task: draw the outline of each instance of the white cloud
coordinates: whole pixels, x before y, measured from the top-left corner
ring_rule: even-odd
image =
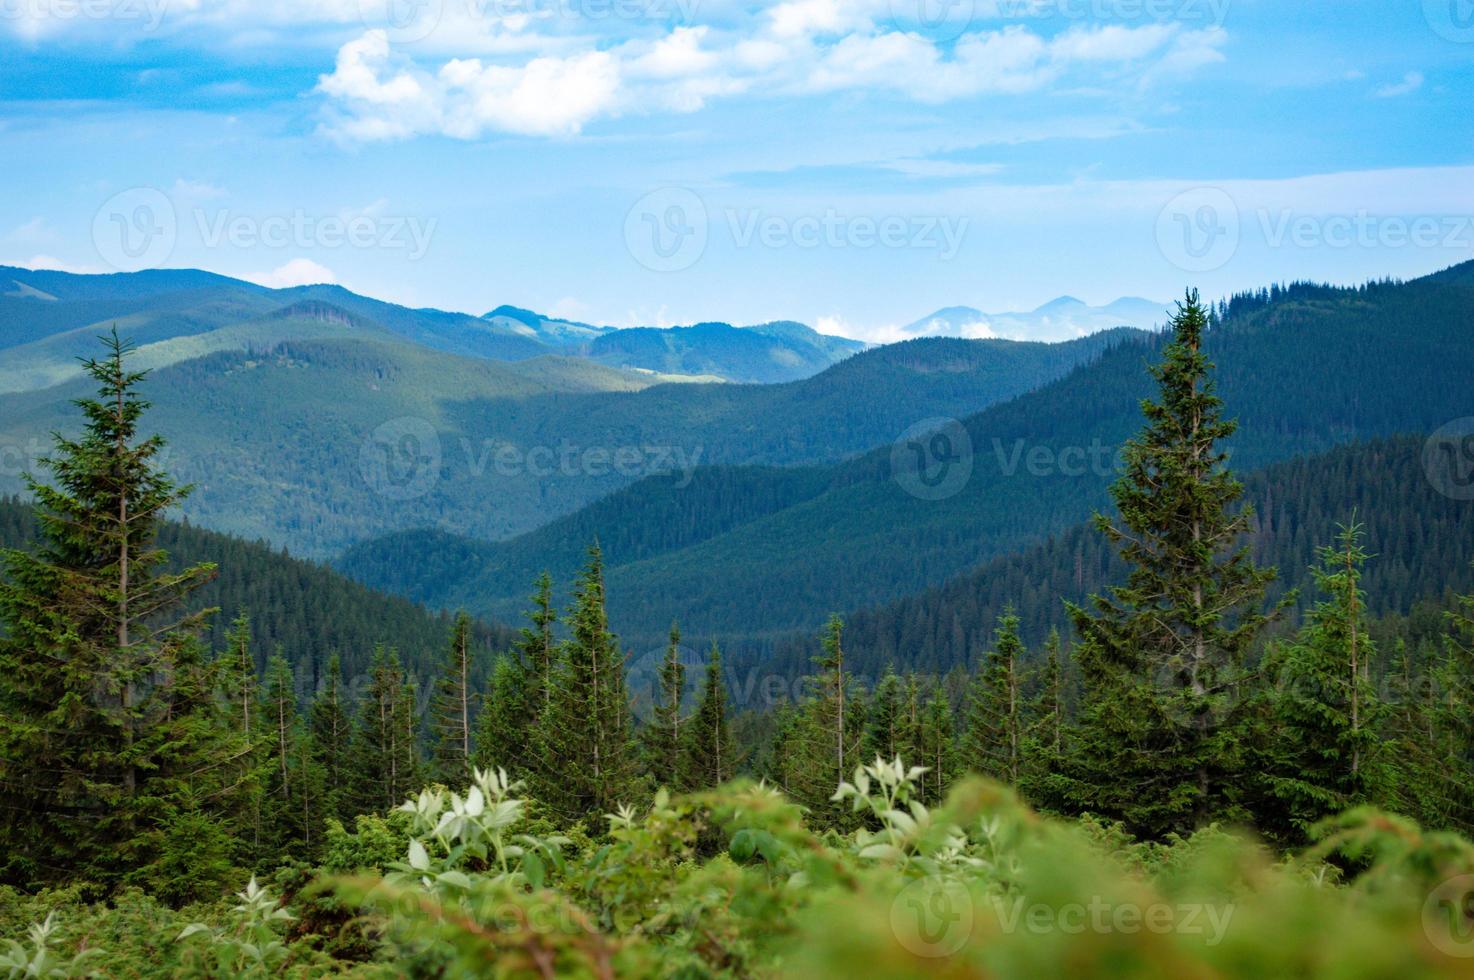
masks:
[[[270,288],[287,288],[296,286],[320,284],[335,284],[339,281],[332,270],[312,260],[305,258],[295,258],[267,273],[245,276],[249,280]]]
[[[528,59],[450,58],[437,71],[416,63],[403,52],[424,47],[396,47],[385,30],[371,30],[340,47],[333,72],[321,76],[317,90],[330,100],[325,131],[349,141],[393,140],[430,133],[472,140],[494,131],[539,136],[573,136],[596,120],[634,113],[698,111],[714,98],[749,93],[785,95],[849,91],[885,91],[931,105],[964,98],[1037,92],[1074,72],[1146,85],[1221,60],[1226,34],[1219,28],[1188,32],[1175,25],[1076,27],[1049,39],[1021,25],[966,33],[949,47],[877,20],[876,0],[786,0],[744,29],[681,25],[654,37],[637,37],[602,46],[588,37],[572,48],[566,35],[547,39],[557,47]]]
[[[1401,82],[1383,86],[1377,89],[1374,94],[1376,98],[1392,98],[1410,94],[1422,87],[1425,80],[1424,76],[1421,72],[1411,71],[1406,74]]]
[[[27,259],[12,262],[2,263],[33,270],[61,271],[76,274],[97,274],[114,271],[97,266],[71,263],[47,254],[36,254]]]

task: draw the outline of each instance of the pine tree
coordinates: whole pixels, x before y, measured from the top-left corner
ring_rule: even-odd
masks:
[[[933,689],[923,711],[916,764],[926,767],[928,771],[922,777],[920,799],[926,805],[933,806],[944,801],[946,791],[956,776],[956,765],[954,747],[954,718],[946,692],[939,683]]]
[[[1276,742],[1274,765],[1267,777],[1269,792],[1283,807],[1275,829],[1287,829],[1304,840],[1309,827],[1321,819],[1361,803],[1382,802],[1389,788],[1387,761],[1379,753],[1381,739],[1378,729],[1382,709],[1370,677],[1370,664],[1376,655],[1365,622],[1365,595],[1359,584],[1367,556],[1361,545],[1362,527],[1354,523],[1344,526],[1335,546],[1320,549],[1320,567],[1314,570],[1317,587],[1328,597],[1317,605],[1293,643],[1275,658],[1278,677],[1273,700]]]
[[[656,784],[674,790],[686,789],[686,774],[683,770],[682,698],[685,681],[685,667],[681,659],[679,627],[673,623],[670,630],[668,647],[658,677],[658,699],[652,710],[652,716],[641,732],[646,767]]]
[[[1127,583],[1069,611],[1081,641],[1076,655],[1086,687],[1072,769],[1071,807],[1123,820],[1133,832],[1150,837],[1190,830],[1215,818],[1242,818],[1242,749],[1236,703],[1243,691],[1245,652],[1272,616],[1259,608],[1275,572],[1256,567],[1241,540],[1249,526],[1250,508],[1229,514],[1243,490],[1227,469],[1222,442],[1235,432],[1235,423],[1223,419],[1202,345],[1209,318],[1195,291],[1190,291],[1171,322],[1172,339],[1151,372],[1158,385],[1158,399],[1142,402],[1147,426],[1123,448],[1124,472],[1111,489],[1122,527],[1099,515],[1095,522],[1131,567]]]
[[[471,619],[467,613],[461,612],[456,617],[451,632],[447,657],[439,680],[432,710],[435,744],[431,776],[437,781],[449,786],[458,786],[469,777],[473,750],[474,693],[472,689],[473,652],[471,632]]]
[[[629,703],[624,677],[624,658],[607,623],[602,553],[596,542],[590,549],[588,563],[578,578],[567,622],[572,637],[562,646],[553,674],[548,706],[535,734],[539,748],[534,781],[537,796],[566,818],[575,819],[612,812],[621,803],[630,803],[638,790]]]
[[[709,655],[704,682],[699,696],[697,708],[691,718],[684,737],[684,763],[682,767],[684,789],[704,789],[721,785],[734,778],[737,761],[737,753],[729,728],[726,707],[726,684],[722,675],[720,650],[714,642]]]
[[[104,339],[105,357],[85,362],[86,373],[98,384],[98,398],[76,401],[86,420],[79,439],[56,437],[53,454],[40,463],[51,471],[55,486],[27,477],[41,526],[38,552],[5,551],[0,599],[0,787],[9,803],[0,813],[0,879],[24,883],[72,879],[81,874],[104,882],[156,860],[165,824],[190,807],[215,813],[234,804],[240,738],[219,715],[219,675],[203,658],[197,636],[211,610],[177,615],[181,601],[215,575],[213,564],[165,573],[167,557],[154,543],[163,513],[187,494],[156,466],[162,439],[140,436],[139,421],[148,404],[135,391],[144,375],[124,367],[131,348],[114,333]]]
[[[350,761],[352,794],[351,809],[357,813],[376,813],[395,807],[418,788],[418,748],[415,736],[413,691],[405,676],[397,651],[380,647],[374,650],[370,684],[359,704],[360,718],[355,728]]]
[[[553,676],[558,663],[558,646],[553,635],[558,616],[553,604],[551,575],[545,571],[536,579],[534,595],[530,598],[534,607],[526,614],[530,625],[521,629],[517,650],[518,660],[528,677],[524,685],[526,701],[530,711],[529,724],[549,709],[553,694]]]
[[[1429,786],[1428,793],[1439,799],[1443,816],[1442,824],[1468,832],[1474,829],[1474,783],[1468,775],[1474,771],[1474,594],[1455,598],[1455,608],[1447,613],[1447,628],[1443,638],[1443,650],[1432,681],[1438,697],[1429,710],[1439,785]]]
[[[321,686],[310,708],[310,746],[308,751],[314,767],[322,774],[322,800],[320,809],[324,816],[346,821],[353,817],[351,764],[353,739],[353,728],[348,706],[345,701],[339,656],[335,653],[330,656]]]
[[[889,761],[897,757],[911,763],[916,752],[911,742],[909,713],[915,708],[914,677],[909,693],[892,666],[888,666],[872,696],[867,717],[867,728],[861,756],[862,760],[874,760],[877,756]]]
[[[280,649],[268,661],[264,695],[261,705],[270,748],[265,787],[266,837],[275,855],[308,853],[313,845],[314,825],[323,819],[319,771],[311,764],[310,753],[303,750],[306,739],[298,706],[295,674]]]
[[[843,641],[843,621],[836,614],[828,621],[821,636],[821,653],[813,659],[819,673],[807,679],[808,694],[800,707],[787,737],[784,765],[789,795],[810,809],[818,821],[840,826],[851,820],[849,808],[836,805],[830,799],[840,782],[850,778],[852,769],[863,761],[860,754],[865,730],[865,715],[862,702],[852,690],[853,682],[846,668]]]
[[[993,649],[988,653],[976,679],[969,699],[967,729],[962,748],[964,764],[970,769],[1017,787],[1020,778],[1025,724],[1020,663],[1025,654],[1019,635],[1019,618],[1009,608],[999,617]]]
[[[1020,791],[1036,806],[1055,808],[1059,807],[1061,790],[1057,777],[1063,767],[1066,749],[1065,740],[1066,713],[1065,694],[1065,671],[1061,640],[1058,630],[1052,630],[1045,643],[1045,659],[1037,674],[1037,690],[1030,709],[1028,726],[1024,739],[1024,749],[1020,780]]]
[[[503,768],[515,779],[524,778],[532,769],[528,756],[528,720],[532,710],[527,687],[528,674],[514,654],[499,657],[493,666],[486,696],[477,721],[472,761],[475,767],[485,770]]]

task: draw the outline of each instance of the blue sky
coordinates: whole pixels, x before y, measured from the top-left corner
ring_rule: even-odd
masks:
[[[967,304],[990,312],[1032,308],[1064,292],[1099,305],[1126,294],[1166,300],[1192,284],[1212,296],[1277,280],[1412,276],[1474,257],[1474,0],[1288,3],[1283,0],[670,0],[0,0],[0,148],[6,191],[0,198],[0,262],[97,272],[153,265],[205,268],[276,285],[325,280],[401,302],[483,312],[503,302],[612,325],[799,319],[831,332],[878,340],[939,307]]]

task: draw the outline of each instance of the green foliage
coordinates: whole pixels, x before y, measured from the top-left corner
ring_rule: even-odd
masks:
[[[1070,612],[1081,641],[1077,656],[1087,685],[1075,755],[1075,808],[1122,819],[1135,831],[1151,837],[1189,831],[1216,818],[1240,816],[1242,721],[1233,708],[1242,688],[1247,652],[1271,617],[1258,607],[1276,573],[1256,567],[1243,540],[1253,512],[1232,510],[1243,490],[1227,468],[1223,442],[1236,432],[1236,422],[1224,420],[1203,344],[1209,314],[1191,291],[1173,319],[1162,361],[1150,369],[1158,387],[1157,399],[1141,402],[1147,425],[1123,450],[1125,470],[1112,488],[1122,527],[1098,516],[1098,527],[1119,550],[1131,569],[1126,582]]]

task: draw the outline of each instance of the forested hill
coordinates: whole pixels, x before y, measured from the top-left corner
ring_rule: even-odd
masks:
[[[1318,600],[1310,573],[1318,549],[1332,542],[1341,524],[1363,523],[1369,559],[1362,579],[1371,615],[1404,614],[1426,599],[1445,604],[1449,595],[1467,593],[1474,584],[1474,501],[1458,500],[1439,492],[1423,470],[1424,438],[1399,437],[1348,446],[1271,466],[1245,477],[1245,498],[1256,512],[1248,544],[1256,562],[1280,570],[1272,596],[1299,588],[1301,609]],[[888,665],[940,674],[958,666],[970,669],[993,644],[997,618],[1010,604],[1020,618],[1022,638],[1036,649],[1052,626],[1069,635],[1064,601],[1079,601],[1125,579],[1128,570],[1093,524],[1084,523],[1021,552],[994,559],[940,587],[875,608],[846,615],[848,655],[861,675],[876,676]],[[761,659],[765,669],[798,676],[807,670],[817,642],[812,630],[739,651],[740,639],[730,644],[733,661]]]
[[[319,673],[332,653],[341,656],[344,677],[349,683],[368,674],[375,645],[397,648],[408,670],[424,680],[433,676],[443,657],[451,625],[448,615],[432,613],[405,599],[370,590],[323,565],[290,557],[285,551],[172,521],[162,525],[159,542],[176,566],[212,561],[218,565],[218,576],[191,596],[190,609],[219,607],[206,638],[214,650],[222,649],[231,620],[243,609],[250,616],[259,670],[268,656],[280,648],[297,672],[299,693],[315,690]],[[35,539],[35,515],[30,506],[14,498],[0,497],[0,548],[28,547]],[[483,622],[475,625],[482,647],[500,651],[509,648],[513,631]]]
[[[638,645],[655,645],[673,618],[694,634],[773,639],[792,630],[810,633],[833,610],[873,607],[941,585],[974,566],[1039,544],[1108,506],[1112,454],[1141,424],[1140,401],[1151,389],[1155,339],[1116,345],[1056,382],[965,418],[966,472],[940,499],[914,492],[914,461],[891,445],[831,467],[796,487],[788,476],[760,470],[703,480],[674,493],[648,483],[600,503],[597,523],[577,513],[554,529],[493,546],[461,541],[407,588],[402,575],[375,577],[387,569],[403,570],[418,548],[414,534],[356,549],[346,565],[376,587],[403,587],[434,605],[468,602],[479,611],[506,617],[521,608],[530,566],[574,567],[582,543],[563,530],[594,524],[606,546],[611,617],[624,636]],[[1362,440],[1428,431],[1474,413],[1474,293],[1468,265],[1424,280],[1349,288],[1297,285],[1241,296],[1223,306],[1206,342],[1227,416],[1241,422],[1231,446],[1239,472]],[[785,506],[741,506],[736,501],[776,501],[788,494]]]

